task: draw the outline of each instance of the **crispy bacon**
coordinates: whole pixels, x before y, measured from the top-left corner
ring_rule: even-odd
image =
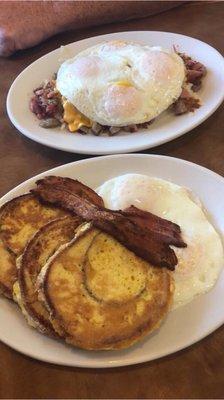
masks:
[[[113,211],[92,203],[86,198],[81,197],[73,190],[75,185],[70,182],[66,184],[65,178],[54,177],[56,179],[49,178],[37,181],[37,188],[31,191],[45,202],[56,205],[76,214],[86,221],[92,221],[93,225],[99,229],[111,235],[130,250],[139,256],[156,266],[165,267],[173,271],[177,262],[175,252],[168,245],[173,244],[183,247],[186,246],[181,237],[179,227],[171,222],[155,217],[154,228],[149,224],[153,219],[152,214],[147,213],[148,223],[148,227],[138,221],[143,218],[141,212],[138,208],[138,217],[133,215],[133,210],[136,214],[136,209],[122,212],[118,211]],[[128,213],[132,214],[130,219]]]
[[[183,241],[181,235],[181,231],[179,225],[176,224],[168,220],[159,217],[149,212],[141,210],[134,206],[132,206],[122,211],[120,211],[123,215],[128,217],[131,220],[136,223],[143,229],[145,229],[157,236],[158,240],[162,240],[169,245],[173,245],[177,247],[186,247],[186,245]]]
[[[78,181],[67,177],[52,176],[48,176],[44,179],[44,183],[49,185],[54,186],[60,187],[62,191],[66,190],[71,192],[92,203],[99,206],[104,206],[104,202],[102,198],[93,190],[89,187]]]

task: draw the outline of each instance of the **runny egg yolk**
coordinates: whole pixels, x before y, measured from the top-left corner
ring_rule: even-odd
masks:
[[[131,87],[132,85],[130,82],[126,81],[118,81],[113,84],[117,86],[127,87]]]
[[[62,101],[64,112],[63,118],[66,123],[68,124],[68,128],[70,132],[76,132],[80,127],[85,126],[90,128],[92,126],[92,122],[75,108],[75,106],[65,99],[62,100]]]

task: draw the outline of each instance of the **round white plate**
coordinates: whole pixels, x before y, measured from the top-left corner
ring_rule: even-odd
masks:
[[[43,361],[64,365],[96,368],[115,367],[134,364],[152,360],[180,350],[198,341],[222,325],[224,321],[223,297],[224,291],[224,271],[222,271],[217,283],[210,292],[197,298],[191,303],[170,313],[160,328],[141,342],[129,349],[120,351],[110,351],[94,352],[79,350],[44,336],[28,326],[16,305],[4,298],[0,298],[0,339],[13,348],[27,355]],[[51,174],[76,178],[93,188],[97,187],[106,180],[125,173],[139,173],[166,179],[180,185],[190,188],[202,201],[211,216],[211,220],[222,236],[224,235],[224,204],[222,200],[224,196],[224,179],[218,175],[204,168],[183,160],[161,156],[135,154],[133,155],[119,155],[95,158],[72,163],[53,169],[28,180],[11,191],[1,199],[0,205],[6,201],[27,191],[34,186],[35,181],[45,175]]]
[[[39,59],[26,68],[16,79],[10,88],[7,99],[7,109],[9,117],[17,129],[26,136],[35,141],[51,147],[75,153],[94,154],[111,154],[137,151],[156,146],[176,138],[189,131],[201,123],[213,113],[224,99],[224,59],[215,49],[205,43],[193,38],[173,33],[148,31],[115,33],[99,36],[72,43],[66,46],[63,52],[59,49],[53,51]],[[204,64],[209,71],[203,82],[203,89],[198,93],[201,99],[202,105],[196,112],[176,117],[170,112],[163,112],[147,130],[142,130],[136,133],[122,133],[113,137],[106,137],[84,136],[80,134],[73,134],[56,128],[47,130],[39,127],[39,122],[29,109],[29,100],[32,95],[32,91],[46,79],[51,77],[53,73],[57,71],[62,61],[73,56],[82,50],[97,43],[115,39],[120,39],[136,41],[151,45],[159,45],[165,48],[172,49],[173,45],[178,46],[181,51],[186,53]]]

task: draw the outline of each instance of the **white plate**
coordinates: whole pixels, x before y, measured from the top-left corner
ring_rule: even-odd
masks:
[[[222,271],[217,283],[210,292],[197,298],[191,303],[170,313],[163,324],[161,328],[133,347],[127,350],[107,352],[93,352],[76,349],[40,334],[28,326],[23,317],[15,305],[5,299],[0,298],[0,339],[13,348],[27,355],[43,361],[64,365],[84,367],[115,367],[134,364],[152,360],[180,350],[198,341],[218,328],[224,321],[223,295],[224,291],[224,271]],[[204,168],[183,160],[161,156],[133,154],[135,155],[119,155],[89,159],[69,164],[53,169],[28,180],[11,191],[1,199],[0,204],[27,191],[34,186],[35,181],[45,175],[52,174],[77,178],[94,189],[108,179],[124,173],[140,173],[169,180],[177,184],[185,186],[193,190],[196,195],[201,199],[211,216],[211,220],[223,237],[224,234],[224,204],[222,200],[224,196],[224,179],[218,175]]]
[[[193,38],[177,34],[163,32],[145,31],[115,33],[91,38],[72,43],[67,46],[63,57],[69,58],[84,49],[100,42],[115,39],[133,40],[153,45],[160,45],[171,50],[173,45],[179,46],[179,49],[201,62],[208,68],[208,73],[203,82],[203,88],[199,93],[203,106],[194,112],[177,117],[169,112],[165,112],[152,124],[148,130],[142,130],[134,134],[125,133],[112,137],[106,137],[84,136],[80,134],[71,134],[56,128],[47,130],[38,126],[39,122],[29,110],[28,104],[34,88],[38,87],[46,78],[50,78],[59,68],[61,55],[60,49],[51,52],[30,65],[16,78],[9,91],[7,101],[7,109],[9,117],[17,129],[32,140],[54,148],[76,153],[93,154],[111,154],[137,151],[156,146],[169,141],[189,131],[201,123],[213,113],[224,99],[224,59],[215,49],[205,43]]]

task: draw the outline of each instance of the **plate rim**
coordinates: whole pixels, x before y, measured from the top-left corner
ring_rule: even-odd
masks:
[[[187,348],[200,341],[214,332],[224,324],[224,317],[223,315],[223,321],[216,325],[212,328],[198,336],[197,339],[190,340],[186,345],[180,345],[176,347],[174,351],[170,350],[164,354],[160,354],[149,359],[146,354],[141,356],[140,358],[136,357],[134,359],[128,358],[122,361],[121,360],[105,361],[105,359],[95,360],[84,359],[76,363],[74,353],[74,362],[58,361],[53,360],[51,356],[47,359],[39,355],[34,355],[30,352],[20,348],[17,344],[13,345],[7,341],[7,338],[0,339],[6,345],[24,355],[34,359],[56,365],[60,365],[72,367],[87,368],[96,368],[100,369],[107,368],[123,367],[133,365],[140,364],[169,356]],[[82,164],[90,164],[100,159],[132,158],[139,158],[162,159],[177,163],[188,165],[199,170],[203,173],[209,174],[212,177],[217,180],[222,184],[224,184],[224,177],[205,167],[186,160],[174,157],[155,154],[140,154],[136,153],[132,154],[126,153],[128,154],[108,155],[97,157],[93,157],[86,159],[72,162],[58,166],[48,170],[46,170],[24,181],[8,192],[0,198],[0,202],[1,204],[16,191],[20,190],[24,185],[33,183],[37,179],[49,173],[58,172],[60,175],[60,170]]]
[[[174,161],[174,162],[186,164],[194,167],[201,170],[203,172],[207,173],[212,176],[216,179],[220,180],[220,182],[224,183],[224,177],[212,170],[199,164],[181,158],[170,156],[157,154],[133,153],[120,153],[118,154],[104,155],[96,157],[90,157],[86,159],[83,159],[63,164],[43,171],[38,174],[31,177],[25,180],[14,187],[2,196],[0,198],[0,206],[3,200],[15,190],[21,188],[24,184],[29,183],[34,179],[38,179],[48,173],[52,173],[56,170],[62,169],[67,166],[78,165],[87,163],[91,163],[94,160],[112,158],[116,158],[120,157],[125,158],[131,157],[142,158],[146,157],[149,158],[153,158],[157,159],[161,158]]]
[[[12,112],[10,104],[11,98],[16,85],[21,78],[23,79],[27,71],[33,68],[33,67],[36,62],[43,61],[44,59],[57,53],[63,45],[62,45],[38,58],[30,64],[23,70],[20,73],[14,80],[11,85],[7,94],[6,103],[7,114],[10,120],[19,132],[21,134],[33,141],[47,147],[71,153],[81,154],[100,155],[122,154],[136,152],[157,147],[176,139],[181,136],[191,131],[195,128],[200,125],[212,115],[217,110],[224,100],[224,89],[220,94],[219,99],[213,107],[208,112],[204,114],[189,127],[181,128],[181,126],[177,129],[175,134],[172,134],[171,138],[155,139],[152,144],[141,144],[135,143],[128,149],[122,149],[124,150],[117,149],[98,151],[94,148],[86,151],[85,147],[79,150],[72,148],[65,144],[56,144],[59,142],[46,143],[45,136],[43,135],[37,135],[24,126],[17,122],[16,116]],[[140,31],[111,32],[106,34],[92,36],[64,45],[66,47],[78,43],[83,43],[93,39],[106,37],[110,35],[135,34],[155,34],[179,36],[183,38],[191,39],[201,44],[208,46],[211,51],[213,51],[223,64],[224,68],[224,58],[218,50],[209,44],[201,40],[194,37],[173,32],[163,31],[140,30]]]

